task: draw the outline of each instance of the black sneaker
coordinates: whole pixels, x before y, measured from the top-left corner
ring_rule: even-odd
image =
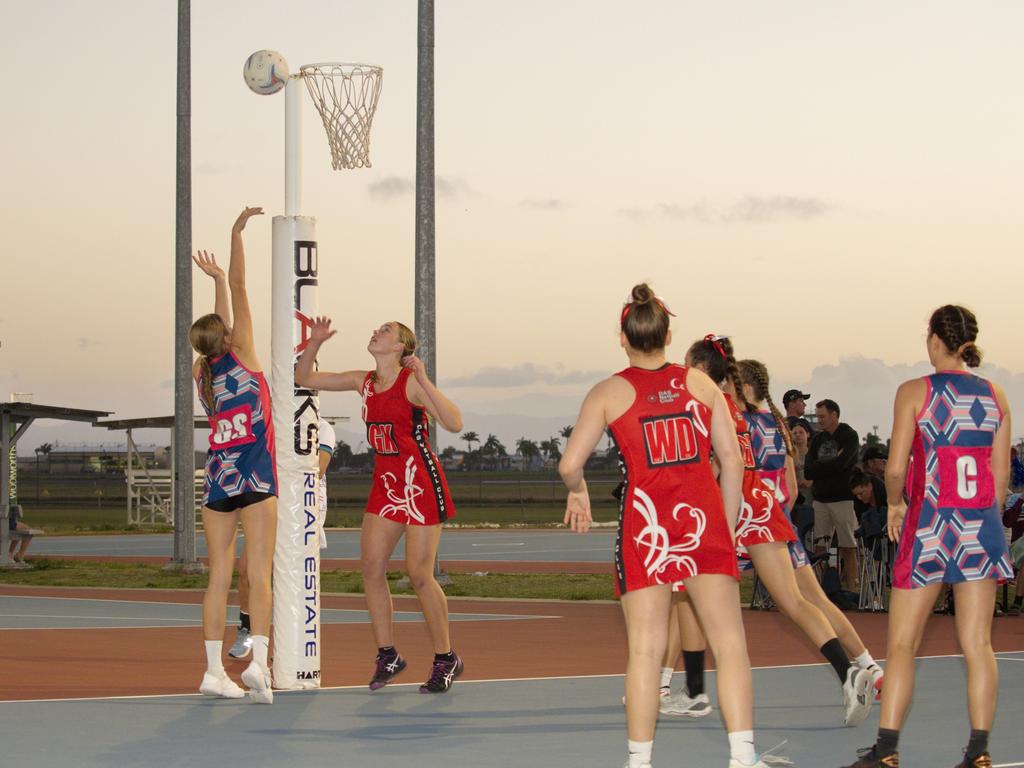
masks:
[[[420,686],[420,693],[440,693],[447,692],[451,687],[453,683],[462,673],[464,669],[463,661],[454,653],[454,660],[450,661],[444,660],[437,660],[433,662],[431,674],[427,682]]]
[[[374,675],[369,684],[370,690],[375,691],[385,686],[406,668],[406,661],[397,653],[392,656],[387,656],[377,655],[375,661],[376,666]]]
[[[965,756],[962,762],[957,764],[956,768],[993,768],[993,764],[990,755],[986,752],[969,761]]]
[[[877,745],[871,747],[858,750],[859,759],[844,768],[899,768],[899,762],[898,751],[885,756],[879,756]]]

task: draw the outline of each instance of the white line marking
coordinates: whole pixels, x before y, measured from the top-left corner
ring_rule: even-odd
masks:
[[[503,542],[499,543],[471,543],[471,547],[480,547],[503,546],[524,546],[527,544],[524,542]]]
[[[1018,768],[1024,766],[1024,762],[1016,762],[1012,763],[993,764],[992,768]]]
[[[5,618],[24,618],[57,619],[100,620],[129,621],[146,621],[169,622],[190,622],[195,623],[195,618],[173,618],[138,616],[133,617],[131,616],[124,617],[120,616],[87,616],[67,615],[23,614],[5,614]]]

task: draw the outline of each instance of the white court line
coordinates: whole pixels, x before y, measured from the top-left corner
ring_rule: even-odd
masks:
[[[91,619],[98,620],[131,621],[183,622],[195,622],[195,618],[176,618],[154,617],[145,616],[137,617],[105,616],[80,616],[63,614],[59,615],[31,614],[5,614],[4,618],[28,618],[51,619],[78,619],[87,620]]]
[[[1018,768],[1024,766],[1024,762],[1016,762],[1012,763],[993,764],[992,768]]]
[[[0,706],[7,704],[78,702],[171,698],[210,698],[197,693],[191,694],[158,694],[123,696],[34,699],[0,701]],[[617,678],[624,678],[624,673],[577,675],[519,678],[500,678],[473,680],[459,680],[458,686],[485,683],[508,683]],[[314,693],[321,691],[366,690],[365,684],[342,686],[324,686],[318,689],[304,690],[275,690],[275,695]],[[828,662],[803,664],[752,666],[753,670],[780,670],[830,666]],[[961,658],[959,654],[916,657],[920,659],[936,659]],[[391,683],[388,688],[411,687],[418,687],[420,683]],[[1012,768],[1016,766],[1024,767],[1024,763],[1013,763],[993,768]]]
[[[471,543],[472,548],[473,547],[506,546],[524,546],[527,544],[524,542],[501,542],[499,543]]]

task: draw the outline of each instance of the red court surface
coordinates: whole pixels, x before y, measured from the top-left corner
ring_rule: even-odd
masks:
[[[106,600],[115,612],[119,601],[196,604],[195,626],[100,629],[0,629],[0,663],[5,672],[0,700],[53,699],[183,693],[194,693],[205,666],[199,611],[201,590],[137,590],[0,586],[0,595]],[[523,601],[450,598],[450,611],[465,614],[508,614],[536,619],[503,621],[467,620],[452,623],[453,643],[468,665],[464,680],[485,680],[621,674],[624,670],[626,641],[620,607],[612,602]],[[323,686],[365,686],[371,670],[375,648],[368,623],[323,624]],[[744,612],[751,662],[756,667],[821,663],[821,656],[790,622],[777,612]],[[424,623],[418,621],[396,624],[396,642],[410,663],[411,682],[429,667],[432,655]],[[939,656],[957,653],[953,617],[933,616],[919,655]],[[887,614],[849,614],[875,658],[884,658]],[[993,644],[997,652],[1024,651],[1024,618],[1001,618],[994,621]],[[363,610],[362,596],[323,595],[321,608]],[[419,605],[414,597],[394,597],[396,611],[416,611]],[[239,673],[246,663],[227,659],[230,672]],[[230,644],[234,630],[230,626],[225,640]]]

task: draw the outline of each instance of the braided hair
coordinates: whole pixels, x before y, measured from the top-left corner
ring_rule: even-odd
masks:
[[[199,378],[201,390],[200,398],[212,414],[215,410],[215,402],[213,388],[213,376],[211,364],[211,360],[223,354],[225,350],[225,341],[227,330],[225,323],[219,315],[210,313],[197,319],[189,329],[188,337],[191,345],[200,356],[200,374]]]
[[[929,322],[929,333],[937,336],[943,343],[949,352],[960,357],[968,367],[976,368],[981,364],[982,353],[975,343],[978,333],[978,324],[975,315],[969,309],[956,305],[944,305],[933,312]]]
[[[703,338],[693,343],[686,354],[693,365],[699,365],[716,384],[721,385],[727,378],[735,389],[737,405],[749,412],[756,410],[754,406],[745,400],[739,369],[731,341],[727,336],[709,334]]]
[[[756,360],[747,359],[738,362],[741,382],[752,387],[756,399],[766,401],[770,411],[783,438],[786,452],[789,456],[795,456],[795,451],[792,436],[779,410],[772,400],[770,393],[768,371],[764,364]]]

